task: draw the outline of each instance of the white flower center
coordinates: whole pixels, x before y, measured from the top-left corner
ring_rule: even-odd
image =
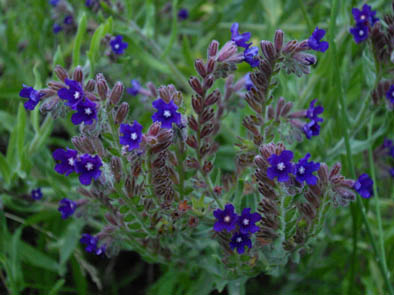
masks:
[[[304,174],[305,170],[305,169],[302,165],[298,170],[300,174]]]
[[[86,108],[85,110],[85,114],[89,115],[92,114],[92,110],[90,108]]]
[[[359,33],[360,36],[363,36],[364,35],[364,31],[360,30]]]
[[[115,44],[114,48],[117,49],[119,49],[120,45],[119,44]]]
[[[85,167],[88,171],[92,170],[94,166],[93,165],[92,163],[88,162],[85,166]]]
[[[231,221],[231,220],[230,216],[225,216],[224,219],[225,222],[227,223]]]
[[[74,166],[74,159],[73,158],[69,158],[68,160],[68,164],[71,166]]]
[[[131,139],[134,140],[138,139],[137,138],[137,135],[134,131],[131,135]]]
[[[363,15],[359,18],[362,20],[363,20],[367,17],[364,15]]]
[[[80,94],[77,90],[74,94],[74,98],[77,99],[80,97]]]
[[[163,116],[167,118],[171,117],[171,112],[169,110],[165,110],[163,114]]]
[[[279,162],[281,163],[277,164],[277,169],[281,171],[283,171],[285,168],[286,167],[284,163],[283,162]]]
[[[244,220],[243,218],[243,223],[244,225],[248,225],[249,223],[249,219],[245,218]]]
[[[394,97],[394,90],[391,94],[392,97]]]
[[[239,243],[243,242],[242,241],[242,239],[243,238],[240,237],[236,238],[236,242]]]

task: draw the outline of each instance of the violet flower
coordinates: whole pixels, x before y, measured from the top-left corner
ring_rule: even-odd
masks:
[[[20,96],[24,98],[28,98],[28,102],[27,100],[24,104],[25,109],[28,110],[34,110],[34,109],[37,105],[44,94],[36,90],[32,87],[31,87],[24,85],[23,86],[23,87],[19,94]]]
[[[56,23],[55,23],[52,28],[52,30],[54,34],[58,34],[63,29],[62,26]]]
[[[350,33],[352,34],[356,43],[358,44],[362,42],[368,38],[368,26],[362,23],[357,23],[356,26],[350,29]]]
[[[140,143],[142,139],[142,132],[143,126],[136,121],[135,120],[133,125],[123,124],[120,125],[120,133],[124,135],[119,137],[120,143],[122,145],[123,145],[127,146],[129,151],[139,148]]]
[[[376,11],[372,11],[371,6],[364,4],[361,11],[357,8],[353,8],[352,11],[353,16],[356,23],[357,24],[363,24],[373,26],[378,20],[379,22],[379,18],[375,17],[376,13]]]
[[[57,163],[54,170],[60,174],[63,174],[67,176],[71,173],[75,171],[75,164],[77,157],[78,152],[76,150],[68,149],[67,147],[67,150],[60,149],[56,149],[53,153],[53,157],[55,161],[60,161],[60,163]]]
[[[161,122],[161,127],[170,129],[171,128],[173,123],[180,125],[181,123],[181,114],[177,112],[178,106],[172,101],[171,100],[168,104],[162,99],[160,98],[152,102],[153,107],[157,109],[156,113],[152,115],[152,120],[155,122]]]
[[[392,84],[386,93],[386,97],[391,104],[394,105],[394,84]]]
[[[249,46],[251,47],[246,48],[244,52],[244,59],[253,69],[253,67],[257,67],[259,65],[258,52],[258,48],[254,46]]]
[[[259,213],[250,213],[251,209],[249,208],[244,208],[242,212],[241,216],[239,216],[238,221],[239,229],[242,234],[253,233],[257,232],[260,228],[254,224],[260,220],[261,220],[261,217]]]
[[[297,164],[296,162],[295,169],[295,173],[296,179],[301,185],[304,181],[309,185],[316,185],[318,180],[316,176],[312,174],[314,173],[312,172],[318,171],[320,167],[320,163],[316,163],[312,161],[308,162],[308,159],[312,156],[308,153],[307,153],[304,158],[300,159]]]
[[[320,133],[320,125],[314,120],[312,120],[304,125],[303,128],[304,134],[306,135],[307,139],[311,139],[313,135],[314,136],[318,136]]]
[[[231,33],[232,35],[231,40],[235,42],[237,46],[247,49],[252,43],[245,43],[249,41],[251,37],[251,33],[250,32],[246,32],[241,34],[238,32],[239,26],[239,24],[237,23],[233,23],[231,27]]]
[[[38,200],[42,199],[43,195],[41,189],[42,188],[36,188],[38,189],[33,189],[31,192],[31,196],[34,200]]]
[[[393,177],[394,179],[394,167],[393,167],[391,168],[390,168],[389,172],[392,178]]]
[[[69,15],[64,18],[63,22],[65,25],[69,25],[73,24],[73,16]]]
[[[356,182],[354,183],[353,188],[354,189],[364,198],[369,198],[373,196],[373,180],[365,173],[361,175],[360,176]]]
[[[250,91],[254,86],[254,85],[251,79],[250,78],[250,72],[248,73],[244,76],[245,82],[245,87],[247,91]]]
[[[178,19],[182,21],[182,20],[186,20],[189,16],[189,13],[187,9],[183,8],[181,8],[178,12]]]
[[[289,174],[292,174],[294,171],[294,166],[292,162],[291,161],[293,158],[293,152],[288,150],[283,150],[280,155],[273,154],[268,158],[268,162],[272,165],[267,170],[267,175],[270,179],[274,179],[276,177],[279,182],[285,182],[289,180]]]
[[[252,244],[248,234],[239,233],[235,233],[232,237],[231,239],[230,246],[233,251],[236,247],[238,253],[240,254],[244,253],[245,249],[245,245],[246,246],[250,249],[252,246]]]
[[[315,107],[315,102],[316,104],[317,99],[315,99],[311,101],[309,108],[308,108],[306,113],[306,117],[317,122],[322,122],[324,121],[323,118],[319,118],[318,115],[322,113],[323,113],[324,109],[321,105]]]
[[[100,177],[101,173],[100,167],[103,165],[101,160],[99,156],[94,156],[94,157],[88,154],[83,154],[76,162],[76,171],[79,175],[79,179],[82,185],[90,185],[92,178],[96,180]]]
[[[55,7],[57,6],[60,0],[51,0],[49,1],[50,5],[51,5]]]
[[[123,36],[119,35],[115,36],[117,37],[112,38],[111,42],[110,40],[110,45],[114,53],[119,55],[124,53],[124,50],[128,48],[128,44],[127,42],[123,42]]]
[[[217,209],[213,212],[214,215],[217,220],[215,224],[214,225],[214,230],[218,232],[225,230],[229,231],[230,232],[235,229],[236,223],[237,225],[238,216],[234,211],[234,206],[231,204],[226,204],[226,205],[224,209],[225,210]]]
[[[71,216],[75,211],[77,207],[77,203],[67,198],[63,198],[59,203],[58,211],[60,212],[63,219],[65,219]]]
[[[134,79],[130,81],[132,82],[131,83],[132,87],[131,88],[127,88],[127,93],[128,93],[133,96],[137,96],[139,93],[140,88],[141,90],[141,85],[138,80]]]
[[[91,234],[83,234],[81,239],[80,240],[81,243],[86,245],[85,250],[90,253],[93,253],[97,255],[101,255],[101,254],[105,253],[106,246],[104,245],[100,247],[98,247],[98,238],[90,235]]]
[[[308,40],[308,44],[311,49],[317,51],[325,52],[329,47],[329,43],[326,41],[321,41],[321,39],[325,36],[326,32],[326,31],[317,27],[316,27],[314,31]]]
[[[76,81],[69,79],[65,79],[65,84],[70,87],[68,88],[62,88],[58,90],[58,96],[62,99],[67,101],[68,102],[64,104],[74,110],[76,109],[76,105],[84,98],[84,93],[80,83]]]
[[[91,125],[93,122],[93,120],[97,120],[97,105],[88,99],[83,100],[85,101],[80,101],[76,106],[76,110],[78,111],[71,116],[71,120],[74,125],[80,125],[83,121],[85,125]]]

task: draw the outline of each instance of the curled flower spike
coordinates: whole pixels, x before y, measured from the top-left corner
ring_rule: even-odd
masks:
[[[77,152],[76,150],[68,149],[67,147],[67,150],[60,149],[56,149],[53,153],[53,157],[55,161],[60,161],[60,163],[56,164],[55,169],[55,171],[59,173],[59,174],[63,174],[67,176],[71,173],[75,171],[75,164],[77,156]]]
[[[98,247],[98,238],[90,235],[91,234],[83,234],[81,239],[80,240],[81,243],[86,245],[85,250],[90,253],[93,253],[97,255],[101,255],[101,254],[105,253],[106,247],[105,245]]]
[[[141,125],[136,121],[135,120],[133,125],[123,124],[121,124],[120,129],[120,133],[124,135],[119,137],[120,143],[122,145],[128,146],[128,150],[130,151],[138,148],[140,143],[142,139],[142,130],[143,126]]]
[[[375,17],[377,11],[373,11],[369,5],[365,4],[364,4],[361,11],[357,8],[353,8],[352,11],[353,16],[356,23],[357,24],[362,24],[369,25],[372,27],[378,20],[379,22],[379,18]]]
[[[308,45],[312,50],[324,52],[329,48],[329,43],[326,41],[321,41],[321,39],[325,36],[326,32],[326,31],[317,27],[316,27],[314,31],[308,40]]]
[[[252,243],[250,239],[248,234],[239,233],[235,233],[232,237],[231,239],[230,246],[233,251],[236,247],[238,253],[240,254],[244,253],[245,249],[245,245],[246,246],[250,249],[252,247]]]
[[[291,161],[293,158],[293,152],[288,150],[283,150],[279,156],[275,154],[271,155],[268,159],[268,161],[271,165],[272,166],[267,169],[267,175],[270,179],[274,179],[276,177],[279,182],[287,182],[289,179],[289,174],[292,174],[294,171],[294,166],[292,162]]]
[[[132,81],[131,79],[131,83],[132,87],[131,88],[127,88],[127,93],[128,93],[133,96],[137,96],[138,95],[141,88],[141,85],[138,80],[134,79]]]
[[[216,209],[213,213],[217,220],[217,221],[214,226],[214,230],[218,232],[225,230],[229,231],[230,232],[235,229],[236,223],[237,225],[238,216],[234,211],[234,206],[231,204],[226,204],[226,205],[224,210]]]
[[[90,185],[92,178],[96,180],[100,177],[101,173],[100,167],[103,165],[101,160],[98,155],[94,156],[94,157],[88,154],[84,154],[77,160],[76,165],[76,171],[79,175],[79,179],[82,185]]]
[[[77,81],[69,79],[65,79],[65,84],[70,87],[68,88],[62,88],[58,90],[58,96],[62,99],[67,101],[66,105],[70,107],[71,109],[75,110],[78,103],[84,99],[84,92],[80,83]]]
[[[365,173],[361,175],[360,176],[356,182],[354,183],[353,188],[364,198],[369,198],[373,196],[373,180]]]
[[[110,42],[110,45],[114,53],[119,55],[124,53],[124,50],[128,48],[128,44],[127,42],[123,42],[123,36],[119,35],[115,36]]]
[[[239,229],[242,234],[253,233],[257,232],[260,228],[254,224],[260,220],[261,220],[261,217],[259,213],[250,213],[251,209],[249,208],[244,208],[242,212],[241,216],[239,216],[238,221]]]
[[[58,211],[60,212],[63,219],[65,219],[69,217],[74,213],[77,206],[76,202],[73,201],[67,198],[63,198],[59,203]]]
[[[253,67],[257,67],[259,65],[258,52],[258,47],[253,46],[249,46],[251,47],[246,48],[244,52],[244,59],[253,69]]]
[[[296,179],[299,183],[303,183],[304,181],[309,185],[316,185],[318,180],[316,176],[312,174],[313,172],[318,171],[320,167],[320,163],[316,163],[312,161],[308,162],[308,159],[312,156],[308,153],[307,153],[304,158],[300,159],[298,163],[296,164],[295,169],[295,173]]]
[[[77,104],[76,107],[77,112],[72,115],[71,120],[74,125],[80,125],[83,121],[85,125],[91,125],[93,122],[93,120],[97,120],[97,108],[96,104],[87,99],[84,101],[82,101]]]
[[[34,200],[38,200],[42,199],[43,195],[41,189],[42,188],[36,188],[38,189],[33,189],[31,192],[31,196]]]
[[[24,85],[23,86],[23,87],[19,94],[21,97],[29,99],[24,104],[25,109],[30,110],[34,110],[34,109],[37,105],[44,94],[36,90],[32,87],[31,87]]]
[[[360,23],[358,24],[356,24],[356,26],[350,29],[350,32],[353,36],[356,43],[358,44],[364,41],[368,38],[368,26],[364,24]]]
[[[232,35],[231,40],[235,42],[237,46],[247,49],[252,43],[245,43],[250,40],[251,36],[251,34],[250,32],[246,32],[241,34],[238,32],[239,26],[239,24],[237,23],[233,23],[231,27],[231,33]]]
[[[314,106],[317,100],[318,99],[315,99],[311,101],[309,108],[308,108],[306,113],[306,117],[317,122],[322,122],[324,121],[323,118],[319,118],[318,115],[322,113],[323,113],[324,109],[322,106]]]
[[[386,93],[386,97],[391,104],[394,105],[394,83],[393,86],[392,84]]]
[[[181,114],[177,112],[178,106],[172,101],[171,100],[168,104],[162,99],[160,98],[152,102],[153,107],[157,109],[157,112],[152,116],[152,120],[155,122],[161,122],[161,127],[169,129],[172,128],[172,124],[174,123],[178,125],[182,124],[181,123]]]

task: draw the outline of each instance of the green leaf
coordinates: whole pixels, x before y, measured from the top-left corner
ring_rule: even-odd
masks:
[[[25,135],[26,125],[26,112],[24,107],[22,103],[20,103],[18,108],[17,119],[17,127],[16,125],[17,131],[17,144],[18,158],[21,159],[22,157],[23,150],[24,146]]]
[[[87,22],[87,18],[85,13],[84,12],[79,22],[78,27],[77,33],[75,38],[73,52],[73,56],[72,60],[73,60],[72,66],[73,68],[80,64],[80,50],[82,42],[83,39],[86,31]]]
[[[107,21],[103,24],[102,24],[97,28],[92,37],[89,50],[87,54],[88,56],[91,68],[91,74],[93,74],[94,68],[94,66],[98,58],[98,51],[99,53],[101,39],[107,34],[111,33],[112,31],[112,17],[111,17],[107,19]]]
[[[20,252],[24,261],[32,265],[51,271],[58,273],[60,272],[60,266],[55,260],[28,244],[21,241],[20,246]]]
[[[53,59],[53,68],[57,65],[59,65],[63,67],[65,66],[65,63],[63,53],[60,45],[58,45],[54,56]]]
[[[58,291],[62,288],[65,283],[65,280],[63,279],[59,279],[61,280],[58,280],[56,284],[52,287],[48,294],[49,295],[54,295],[58,294]]]
[[[75,222],[69,224],[63,239],[62,240],[60,249],[60,263],[62,266],[66,263],[73,252],[77,246],[80,238],[80,234],[84,224],[85,223],[80,220],[76,220]],[[65,267],[64,270],[66,270]]]
[[[8,164],[6,159],[2,153],[0,153],[0,171],[3,178],[7,186],[11,185],[10,184],[11,176],[11,171]]]

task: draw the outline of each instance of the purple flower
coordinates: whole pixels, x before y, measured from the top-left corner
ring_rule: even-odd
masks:
[[[35,189],[34,188],[31,192],[31,196],[34,200],[38,200],[42,199],[43,195],[41,189],[39,188]]]
[[[247,49],[252,43],[245,43],[250,40],[251,36],[251,34],[250,32],[246,32],[241,34],[238,32],[239,26],[239,24],[237,23],[233,23],[231,27],[231,33],[232,35],[231,40],[235,42],[237,46]]]
[[[60,163],[57,163],[54,170],[60,174],[63,174],[67,176],[71,173],[75,171],[75,164],[77,157],[77,152],[76,150],[68,149],[67,147],[67,150],[60,149],[56,149],[53,153],[53,157],[55,161],[60,161]]]
[[[77,203],[67,198],[63,198],[59,203],[58,211],[60,212],[63,219],[65,219],[71,216],[74,212],[77,207]]]
[[[391,177],[393,177],[394,179],[394,167],[390,168],[389,172],[390,172]]]
[[[92,178],[96,180],[100,177],[101,173],[100,167],[103,165],[101,160],[99,156],[94,156],[94,157],[88,154],[83,154],[76,162],[76,171],[79,175],[79,179],[82,185],[90,185]]]
[[[231,239],[230,246],[233,251],[235,247],[236,248],[238,253],[240,254],[244,253],[245,249],[245,245],[246,246],[250,249],[252,246],[252,244],[248,234],[238,233],[234,233],[234,234]]]
[[[383,144],[383,148],[389,148],[393,145],[393,141],[387,138],[385,138]]]
[[[96,255],[100,255],[104,253],[106,248],[106,246],[104,245],[100,247],[98,247],[98,238],[90,235],[91,234],[83,234],[81,239],[80,240],[81,243],[86,245],[85,250],[90,253],[95,253]]]
[[[79,102],[84,98],[84,93],[82,88],[79,82],[69,79],[65,79],[65,84],[70,87],[68,88],[62,88],[58,90],[58,96],[62,99],[67,101],[66,105],[75,110],[78,103]]]
[[[375,17],[376,13],[376,11],[372,11],[371,6],[364,4],[362,8],[362,10],[355,8],[352,9],[352,13],[355,21],[358,24],[363,24],[373,26],[378,20],[379,22],[379,18]]]
[[[50,0],[49,2],[53,7],[54,5],[54,7],[58,5],[59,1],[60,0]]]
[[[311,101],[309,108],[308,108],[306,113],[306,117],[317,122],[321,122],[325,121],[323,119],[318,117],[319,114],[323,113],[324,109],[322,106],[314,106],[317,100],[318,99],[315,99]]]
[[[213,213],[215,217],[217,220],[215,224],[214,225],[214,230],[218,232],[225,230],[229,232],[231,232],[234,228],[235,230],[236,223],[237,225],[238,216],[234,211],[234,206],[231,204],[226,204],[225,208],[224,210],[216,209]]]
[[[301,185],[304,181],[309,185],[316,185],[317,183],[317,177],[312,173],[320,169],[320,163],[316,163],[312,161],[308,162],[308,159],[312,156],[308,153],[307,153],[304,158],[300,159],[298,163],[296,163],[295,169],[295,173],[296,179]]]
[[[94,5],[95,1],[96,0],[86,0],[85,2],[85,6],[90,7]]]
[[[183,8],[179,10],[178,13],[178,19],[180,20],[184,20],[188,18],[189,17],[189,13],[187,9]]]
[[[56,23],[55,23],[52,28],[53,33],[56,34],[63,30],[62,26]]]
[[[20,96],[24,98],[28,98],[28,102],[27,100],[24,104],[25,109],[30,110],[34,110],[34,109],[37,105],[44,94],[36,90],[32,87],[31,87],[24,85],[23,86],[23,87],[19,94]]]
[[[253,67],[257,67],[259,65],[258,52],[258,48],[254,46],[249,46],[251,47],[246,48],[244,52],[244,59],[253,69]]]
[[[386,97],[393,106],[394,104],[394,84],[392,84],[386,93]]]
[[[244,208],[241,215],[238,219],[238,223],[240,232],[244,234],[257,232],[260,228],[254,224],[260,220],[261,220],[261,217],[259,213],[250,213],[251,208]]]
[[[389,150],[389,155],[394,158],[394,146],[391,146]]]
[[[354,183],[353,188],[364,198],[371,198],[369,197],[373,196],[373,180],[365,173],[361,175],[360,176],[356,182]]]
[[[171,100],[168,104],[163,100],[160,98],[152,102],[153,107],[157,109],[156,113],[152,115],[152,120],[155,122],[161,122],[161,127],[164,128],[172,128],[172,124],[175,123],[178,125],[181,124],[181,114],[177,112],[178,106],[172,101]]]
[[[142,130],[143,126],[141,125],[136,121],[135,120],[133,126],[126,124],[121,124],[120,127],[120,133],[124,135],[119,137],[120,143],[122,145],[128,146],[128,150],[130,151],[138,148],[140,143],[142,139]]]
[[[244,76],[245,82],[245,87],[247,91],[250,91],[254,86],[254,85],[251,79],[250,78],[250,72],[248,73]]]
[[[63,23],[67,25],[71,25],[73,22],[73,16],[69,15],[64,18]]]
[[[115,36],[117,37],[112,38],[111,42],[110,40],[110,45],[115,54],[123,54],[125,49],[127,49],[128,45],[128,43],[127,42],[123,42],[123,36],[119,35]]]
[[[97,108],[96,104],[92,102],[88,99],[85,99],[85,101],[81,101],[76,105],[76,109],[78,111],[72,115],[71,120],[74,125],[80,125],[83,121],[85,125],[91,125],[93,122],[93,120],[97,120]]]
[[[326,41],[321,41],[321,39],[325,36],[326,32],[326,31],[317,27],[316,27],[314,31],[308,40],[308,44],[311,49],[317,51],[325,52],[329,47],[329,43]]]
[[[306,135],[307,139],[311,139],[313,135],[314,136],[318,136],[320,133],[320,125],[314,120],[312,120],[304,125],[303,128],[304,134]]]
[[[127,88],[127,92],[131,95],[133,96],[137,96],[139,92],[140,88],[141,90],[141,85],[138,80],[134,79],[130,81],[132,82],[131,83],[132,87],[131,88]]]
[[[362,42],[368,38],[368,30],[369,30],[367,25],[361,23],[357,23],[356,26],[350,29],[350,32],[353,36],[356,43],[358,44]]]
[[[271,165],[272,166],[267,169],[267,175],[270,179],[274,179],[276,177],[279,182],[285,182],[289,180],[289,174],[293,173],[294,171],[294,166],[292,162],[291,161],[293,158],[293,152],[288,150],[283,150],[280,155],[272,154],[268,159],[268,160]]]

